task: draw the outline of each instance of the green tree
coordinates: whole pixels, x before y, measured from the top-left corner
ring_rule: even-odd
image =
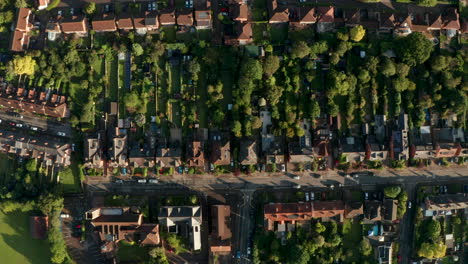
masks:
[[[142,47],[139,43],[133,43],[132,46],[132,50],[134,55],[138,57],[139,56],[143,54],[144,52],[143,48]]]
[[[386,197],[394,199],[395,198],[399,195],[401,191],[401,187],[399,186],[389,186],[384,188],[384,193]]]
[[[25,166],[26,170],[29,172],[36,172],[37,170],[37,159],[29,159]]]
[[[437,0],[419,0],[417,1],[418,5],[426,7],[433,7],[437,4]]]
[[[425,229],[424,237],[431,240],[432,241],[437,241],[440,236],[441,231],[441,227],[440,222],[436,220],[431,219],[427,221],[426,220],[424,231]]]
[[[256,59],[248,57],[243,60],[243,61],[241,65],[240,72],[240,76],[245,78],[249,80],[260,80],[262,77],[263,71],[261,63]]]
[[[396,71],[396,68],[394,62],[389,58],[385,57],[381,63],[381,72],[384,76],[389,77],[395,75]]]
[[[295,42],[294,42],[291,48],[291,56],[293,59],[297,58],[301,59],[309,55],[310,53],[310,49],[305,41],[297,41]]]
[[[151,249],[148,253],[153,260],[155,264],[169,264],[169,262],[166,257],[164,248],[162,247],[156,247],[152,249]]]
[[[326,227],[322,224],[318,222],[315,225],[314,230],[315,232],[320,234],[321,233],[325,232],[326,231]]]
[[[360,253],[364,256],[370,256],[372,253],[373,249],[368,240],[369,239],[362,239],[360,243]]]
[[[267,79],[268,78],[269,78],[279,69],[280,63],[279,57],[274,55],[270,55],[266,57],[263,64],[263,73]]]
[[[143,127],[145,125],[146,121],[146,117],[145,115],[140,113],[141,114],[137,114],[134,119],[135,122],[138,127]]]
[[[445,70],[449,65],[450,61],[450,57],[448,57],[441,55],[436,55],[438,56],[434,56],[431,60],[431,67],[433,71],[438,72]]]
[[[397,40],[395,47],[396,47],[397,54],[407,65],[414,66],[418,64],[421,64],[428,60],[433,49],[433,46],[431,41],[427,39],[424,35],[418,32],[414,32],[409,35],[401,38]]]
[[[357,42],[361,41],[365,35],[366,33],[366,31],[363,26],[359,25],[352,28],[349,33],[350,37],[351,40]]]
[[[36,63],[36,62],[32,57],[28,55],[24,56],[16,55],[9,63],[8,67],[8,71],[13,74],[18,75],[22,75],[24,74],[29,75],[33,75],[35,71]]]
[[[139,96],[136,91],[136,90],[131,91],[133,92],[127,93],[124,97],[124,104],[128,111],[131,112],[135,112],[137,108],[141,105],[141,101]]]
[[[239,120],[238,122],[236,119],[236,122],[235,120],[232,128],[232,131],[236,137],[241,137],[242,135],[242,125]]]
[[[94,2],[90,2],[85,6],[84,11],[86,14],[91,15],[95,13],[96,9],[96,3]]]

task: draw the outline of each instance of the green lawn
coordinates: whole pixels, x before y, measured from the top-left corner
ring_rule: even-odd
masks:
[[[119,101],[118,100],[118,89],[119,85],[118,70],[118,60],[119,59],[115,58],[112,61],[108,62],[109,66],[108,65],[109,73],[109,77],[108,75],[109,81],[109,100],[115,102]]]
[[[78,162],[74,161],[70,166],[70,167],[59,172],[60,180],[61,185],[62,183],[63,191],[66,193],[74,193],[81,192],[81,186],[80,182],[82,177],[84,178],[82,169],[79,166]]]
[[[148,249],[144,247],[140,247],[140,246],[136,244],[132,244],[125,241],[120,241],[118,245],[117,259],[121,262],[127,262],[127,261],[132,263],[145,261],[149,259],[148,250]]]
[[[124,72],[125,66],[125,61],[123,60],[119,60],[121,61],[118,61],[118,84],[119,110],[119,118],[125,118],[126,114],[126,111],[123,98],[124,98],[125,94],[125,89],[124,85],[125,81],[125,70]]]
[[[288,28],[289,30],[288,24],[282,24],[278,25],[272,25],[270,28],[270,35],[271,43],[274,44],[283,44],[284,42],[288,37]]]
[[[164,27],[161,29],[164,35],[163,40],[164,42],[169,43],[174,43],[176,40],[176,28],[173,26],[166,26],[168,27]]]
[[[29,227],[29,217],[28,213],[18,212],[18,211],[4,215],[0,210],[0,255],[4,262],[2,263],[12,263],[25,264],[29,263],[42,264],[50,264],[50,252],[48,247],[48,243],[44,240],[36,240],[31,238]]]
[[[203,69],[199,74],[199,79],[196,83],[197,87],[196,88],[196,93],[199,97],[199,98],[196,103],[197,103],[196,108],[197,106],[197,114],[201,129],[202,128],[208,128],[208,111],[207,113],[208,108],[206,107],[207,95],[207,88],[206,77],[204,73]]]
[[[171,86],[171,90],[169,93],[169,98],[170,98],[176,93],[180,93],[181,91],[181,64],[172,66],[172,64],[170,70],[170,76],[171,74],[170,80],[172,81]],[[171,103],[171,120],[177,128],[178,127],[182,127],[182,123],[181,108],[180,102],[173,102],[175,103]]]
[[[253,39],[255,43],[260,43],[260,44],[265,40],[264,33],[265,32],[267,31],[267,25],[265,24],[253,24],[252,28],[253,34]]]
[[[343,224],[343,241],[344,253],[348,250],[352,251],[352,255],[348,257],[350,263],[354,261],[359,261],[360,257],[359,249],[358,245],[362,239],[362,227],[359,221],[353,221],[346,219]]]
[[[233,72],[231,71],[222,71],[221,74],[221,80],[223,84],[223,105],[222,107],[223,111],[227,111],[227,106],[232,103],[232,92],[234,83],[234,79]]]

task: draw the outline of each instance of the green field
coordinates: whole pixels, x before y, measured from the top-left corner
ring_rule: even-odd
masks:
[[[25,264],[29,263],[42,264],[46,264],[50,263],[50,252],[48,247],[48,243],[44,240],[36,240],[31,238],[29,227],[29,217],[28,213],[19,212],[17,211],[6,215],[0,212],[0,255],[4,262],[2,263],[12,263]]]

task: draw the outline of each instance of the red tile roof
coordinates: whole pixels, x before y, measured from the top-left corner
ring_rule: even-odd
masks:
[[[116,23],[114,15],[106,15],[101,18],[92,20],[92,24],[93,30],[97,32],[109,32],[116,31],[117,29]]]
[[[20,8],[18,14],[18,16],[16,26],[16,30],[23,31],[29,31],[32,27],[33,26],[30,22],[31,10],[28,8]]]
[[[161,25],[172,25],[176,24],[176,20],[175,13],[173,10],[162,10],[159,16],[159,21]]]
[[[318,21],[320,23],[333,23],[334,21],[334,7],[330,6],[328,7],[317,7],[317,13],[319,18]]]
[[[124,18],[119,18],[117,22],[118,28],[122,30],[129,30],[133,29],[133,22],[131,18],[129,17],[122,17]]]
[[[73,16],[75,17],[65,19],[60,23],[62,28],[62,30],[65,34],[82,33],[86,33],[87,31],[87,27],[86,23],[87,21],[85,17],[83,16]]]
[[[14,31],[11,43],[11,47],[10,49],[11,51],[20,52],[24,51],[27,47],[29,43],[29,36],[26,32],[18,31]]]
[[[194,21],[193,18],[193,14],[191,9],[186,8],[181,10],[180,10],[177,15],[177,24],[180,25],[188,26],[192,26]]]

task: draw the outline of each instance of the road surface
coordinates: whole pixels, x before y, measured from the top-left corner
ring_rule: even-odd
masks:
[[[0,111],[0,119],[2,120],[1,124],[9,128],[9,122],[20,123],[25,125],[22,129],[32,131],[30,127],[37,127],[44,133],[52,135],[57,136],[59,132],[65,133],[66,137],[71,137],[72,133],[71,128],[69,124],[51,120],[39,117],[26,113],[20,113],[24,118],[16,117],[6,112]]]

